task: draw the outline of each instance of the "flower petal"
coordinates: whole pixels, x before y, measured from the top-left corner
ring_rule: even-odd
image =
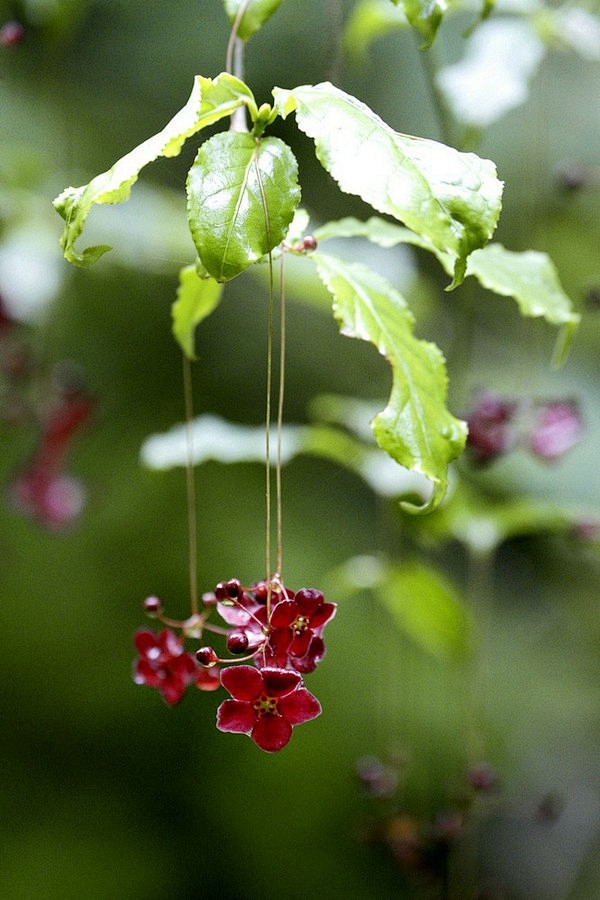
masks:
[[[337,604],[328,602],[321,605],[310,618],[310,627],[315,631],[321,628],[333,618],[337,609]]]
[[[194,680],[196,685],[200,690],[207,691],[212,691],[217,689],[221,686],[219,670],[215,667],[208,668],[200,667]]]
[[[227,732],[244,733],[249,734],[252,730],[257,720],[257,716],[254,710],[250,704],[242,701],[228,699],[222,702],[217,711],[217,727],[220,731]]]
[[[301,687],[284,697],[280,699],[278,707],[280,714],[293,725],[300,724],[318,716],[322,710],[321,706],[317,698],[313,695],[304,687]]]
[[[317,663],[324,657],[326,650],[323,640],[319,637],[314,637],[308,649],[308,651],[303,657],[292,659],[292,664],[295,670],[301,673],[309,673],[315,670]]]
[[[134,682],[137,684],[142,684],[153,687],[158,687],[161,683],[161,676],[144,658],[135,662],[134,675]]]
[[[288,649],[289,654],[296,657],[303,657],[307,652],[313,636],[312,630],[308,629],[295,635],[292,640]]]
[[[181,640],[175,633],[168,629],[164,629],[158,636],[158,642],[162,652],[168,656],[177,656],[183,653],[183,645]]]
[[[251,736],[252,740],[263,750],[267,752],[276,752],[282,749],[290,740],[292,733],[292,726],[288,720],[279,716],[264,715],[260,717],[252,731]]]
[[[261,670],[264,683],[264,689],[267,694],[272,697],[283,697],[295,689],[301,683],[301,676],[289,669],[265,667]]]
[[[297,613],[297,606],[295,601],[290,600],[277,603],[272,610],[270,622],[274,629],[286,628],[295,620]]]
[[[187,686],[187,681],[180,678],[171,676],[163,680],[159,688],[160,691],[165,701],[170,705],[176,705],[182,698]]]
[[[148,629],[141,629],[136,632],[134,636],[134,642],[137,652],[142,656],[146,656],[149,650],[156,648],[158,644],[157,635],[152,631]]]
[[[236,700],[247,701],[253,700],[263,692],[263,679],[259,671],[253,666],[240,665],[238,666],[233,666],[223,669],[221,673],[221,682],[224,686]]]

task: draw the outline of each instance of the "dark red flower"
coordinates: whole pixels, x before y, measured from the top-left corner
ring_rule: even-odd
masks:
[[[275,605],[271,613],[269,638],[264,650],[257,657],[257,665],[275,665],[279,667],[289,666],[302,673],[312,672],[325,654],[325,646],[321,636],[324,627],[334,617],[336,610],[336,604],[324,601],[323,595],[319,590],[303,588],[297,592],[292,600],[283,600]]]
[[[80,480],[64,472],[65,458],[74,435],[91,416],[93,405],[92,399],[81,391],[65,396],[49,413],[35,451],[29,463],[17,474],[9,488],[9,500],[17,511],[56,531],[69,525],[80,515],[86,500],[86,490]]]
[[[468,416],[468,434],[467,445],[473,457],[481,463],[488,462],[512,449],[516,442],[517,436],[512,421],[517,408],[517,403],[506,400],[489,391],[481,391],[476,394],[472,408]]]
[[[540,407],[537,418],[529,439],[529,448],[535,455],[544,460],[553,461],[557,460],[580,441],[583,428],[581,415],[577,404],[571,400],[550,402]]]
[[[275,668],[256,669],[252,666],[239,665],[226,668],[221,672],[221,682],[233,698],[224,701],[217,710],[217,728],[222,731],[247,734],[265,752],[276,752],[282,749],[290,740],[294,726],[310,720],[320,714],[321,708],[318,700],[304,687],[301,676],[289,669]]]
[[[33,465],[18,474],[9,487],[8,498],[12,506],[20,513],[42,524],[48,528],[57,531],[69,526],[82,512],[86,499],[86,489],[80,480],[70,475],[49,471],[43,467]]]
[[[199,675],[198,667],[192,655],[184,651],[181,639],[168,628],[157,634],[149,629],[142,629],[135,633],[134,642],[139,655],[134,665],[134,683],[158,688],[167,704],[174,705],[180,701],[188,685],[198,679]]]
[[[195,680],[196,687],[203,691],[210,692],[216,690],[221,686],[219,667],[213,666],[209,668],[200,667],[197,673]]]

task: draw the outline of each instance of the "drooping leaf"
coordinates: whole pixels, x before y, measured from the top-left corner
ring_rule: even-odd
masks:
[[[229,115],[236,109],[244,104],[254,109],[256,105],[251,92],[242,81],[226,73],[222,73],[213,80],[197,76],[190,96],[186,104],[170,121],[163,130],[148,139],[120,159],[107,171],[98,175],[86,185],[77,188],[69,187],[55,199],[54,206],[66,223],[61,240],[64,256],[75,265],[89,266],[111,247],[106,245],[90,247],[81,252],[76,251],[74,245],[82,231],[87,217],[94,204],[113,204],[123,202],[129,198],[131,189],[143,167],[159,157],[172,157],[178,155],[184,143],[191,135]]]
[[[291,149],[280,139],[272,137],[258,140],[253,135],[237,132],[228,132],[215,135],[201,146],[188,176],[188,219],[192,236],[202,263],[211,276],[219,282],[227,281],[267,254],[283,240],[300,199],[300,190],[297,180],[297,164]]]
[[[378,39],[399,30],[405,30],[410,26],[404,13],[399,9],[395,9],[388,0],[361,0],[352,10],[345,26],[343,40],[345,52],[356,59],[363,60],[366,56],[371,44]]]
[[[471,623],[464,604],[455,589],[429,566],[415,564],[402,567],[388,567],[385,576],[376,587],[376,595],[379,602],[390,614],[396,625],[426,651],[440,657],[461,660],[468,658],[471,646]]]
[[[176,301],[172,305],[173,334],[187,356],[191,359],[196,359],[194,341],[195,329],[202,320],[212,313],[220,301],[223,286],[211,278],[202,278],[198,275],[196,265],[191,265],[181,268],[179,275],[179,282]]]
[[[458,63],[440,69],[436,77],[436,82],[453,117],[459,122],[477,129],[484,129],[514,108],[524,103],[528,96],[530,82],[545,54],[544,44],[534,27],[528,21],[507,17],[490,20],[480,25],[466,41],[464,56]]]
[[[430,501],[418,511],[428,511],[440,504],[447,487],[447,471],[449,463],[461,453],[466,441],[466,424],[452,416],[446,407],[447,380],[443,356],[436,345],[414,338],[413,317],[401,295],[384,279],[363,265],[347,263],[317,251],[312,257],[321,279],[333,297],[333,308],[343,334],[371,342],[390,363],[393,374],[392,391],[386,408],[376,416],[372,423],[373,432],[380,447],[405,468],[421,473],[433,482],[433,491]]]
[[[302,425],[286,424],[282,428],[281,463],[286,464],[299,454],[313,456],[333,462],[338,466],[343,466],[357,475],[377,493],[386,497],[417,496],[425,502],[431,493],[429,481],[397,465],[371,442],[369,446],[345,431],[325,425]],[[265,440],[264,425],[244,425],[206,414],[193,420],[191,430],[192,462],[197,465],[212,459],[222,464],[255,463],[265,464]],[[179,423],[164,433],[151,435],[144,442],[141,449],[141,460],[146,467],[157,471],[187,466],[189,450],[187,425]],[[276,462],[276,448],[272,443],[270,461],[273,466]]]
[[[516,302],[522,315],[528,317],[542,317],[550,324],[562,326],[562,333],[557,345],[556,360],[560,362],[567,351],[581,317],[574,311],[570,299],[564,291],[553,263],[546,253],[534,251],[517,252],[508,250],[498,243],[491,243],[473,252],[468,259],[466,275],[475,277],[483,287],[500,295],[513,298]],[[363,222],[351,216],[335,221],[328,222],[314,231],[314,236],[320,244],[328,239],[344,237],[364,237],[381,247],[389,248],[401,243],[408,243],[426,249],[431,249],[420,237],[409,230],[375,216]],[[446,254],[435,253],[448,272],[452,270],[452,262]]]
[[[404,223],[440,252],[448,254],[453,263],[454,286],[463,280],[468,254],[489,241],[500,214],[502,183],[497,179],[494,164],[471,153],[462,153],[437,142],[399,134],[386,125],[368,106],[328,83],[314,86],[306,85],[289,91],[276,88],[274,92],[277,110],[284,118],[295,110],[298,127],[314,140],[318,159],[345,192],[359,196],[380,212],[387,213]]]
[[[447,7],[446,0],[391,0],[395,5],[403,10],[412,27],[420,33],[424,39],[423,49],[429,47],[434,39]]]
[[[314,231],[314,237],[320,243],[330,239],[363,237],[375,244],[384,248],[390,248],[401,243],[413,244],[431,251],[431,244],[409,229],[395,224],[379,217],[373,216],[366,220],[360,220],[354,217],[345,217],[341,219],[329,221]]]
[[[282,0],[239,0],[224,0],[225,10],[232,25],[234,24],[242,6],[246,5],[237,29],[237,36],[246,42],[277,10],[281,4]]]
[[[573,311],[571,301],[562,288],[555,267],[547,254],[535,251],[514,252],[506,249],[500,244],[494,243],[474,252],[468,262],[467,275],[474,275],[484,287],[500,295],[514,297],[523,316],[544,318],[550,323],[562,326],[562,334],[555,352],[555,360],[558,364],[563,360],[580,319],[579,315]]]

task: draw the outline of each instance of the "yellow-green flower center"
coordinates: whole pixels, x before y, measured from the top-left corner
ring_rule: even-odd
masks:
[[[253,707],[259,715],[263,715],[267,714],[276,716],[278,708],[278,698],[270,696],[264,693],[252,703]]]

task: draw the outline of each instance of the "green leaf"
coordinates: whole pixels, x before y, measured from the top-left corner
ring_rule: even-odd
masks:
[[[395,624],[425,650],[438,657],[464,660],[469,656],[471,645],[471,623],[465,607],[454,588],[429,567],[415,564],[399,568],[391,566],[376,589],[376,596],[379,602],[390,614]]]
[[[502,543],[513,538],[544,533],[563,533],[572,531],[575,522],[586,518],[586,510],[569,509],[565,506],[531,496],[497,496],[484,490],[480,484],[471,484],[464,479],[459,479],[445,505],[428,519],[424,529],[416,519],[413,525],[425,545],[431,546],[432,541],[442,544],[457,540],[475,554],[487,554],[495,552]]]
[[[291,149],[278,138],[270,137],[258,140],[250,134],[230,132],[217,134],[202,145],[188,176],[188,218],[192,236],[202,263],[211,276],[219,282],[227,281],[267,254],[284,239],[300,199],[300,190],[297,180],[297,164]]]
[[[360,220],[354,217],[345,217],[341,219],[329,221],[314,231],[314,237],[320,243],[330,239],[362,237],[379,246],[388,249],[400,243],[407,243],[412,244],[431,251],[431,246],[428,241],[422,239],[411,230],[395,224],[379,217],[373,216],[366,220]]]
[[[344,467],[364,480],[372,490],[386,497],[417,496],[425,500],[430,494],[429,483],[423,478],[400,467],[373,445],[371,436],[369,447],[343,430],[322,425],[301,425],[287,424],[282,427],[281,444],[281,463],[286,464],[299,454],[314,456],[334,463],[336,468]],[[225,464],[265,462],[265,440],[264,425],[253,426],[230,422],[211,415],[203,415],[193,420],[191,433],[192,461],[198,465],[210,459]],[[177,424],[165,433],[150,435],[144,442],[141,449],[141,460],[146,467],[156,470],[164,470],[187,465],[189,453],[188,431],[186,424]],[[275,466],[277,459],[276,447],[271,445],[271,464]]]
[[[345,192],[359,196],[377,210],[398,219],[423,238],[431,248],[448,255],[453,263],[454,287],[463,280],[468,255],[489,240],[496,226],[501,206],[502,183],[498,181],[493,163],[470,153],[462,153],[437,142],[396,133],[362,102],[327,83],[314,86],[306,85],[288,91],[277,88],[273,92],[279,114],[285,117],[295,110],[298,127],[314,140],[319,161]]]
[[[468,259],[466,276],[475,276],[482,286],[500,295],[515,298],[522,316],[530,317],[543,317],[548,323],[562,326],[555,353],[555,362],[562,362],[567,352],[580,319],[563,289],[552,261],[545,253],[534,251],[517,252],[508,250],[498,243],[491,243],[473,252]],[[333,238],[364,237],[381,247],[390,248],[399,243],[409,243],[425,249],[431,249],[420,237],[409,230],[377,217],[362,221],[351,216],[335,221],[329,222],[314,231],[315,239],[320,243]],[[452,262],[448,256],[437,251],[436,255],[449,273],[452,269]]]
[[[179,275],[179,284],[177,292],[177,298],[172,307],[173,334],[187,356],[191,359],[196,359],[194,341],[195,329],[200,322],[214,311],[221,298],[222,286],[213,279],[199,277],[195,264],[181,268]]]
[[[310,257],[316,265],[321,279],[333,297],[333,308],[343,334],[371,342],[390,363],[393,374],[392,391],[386,408],[376,416],[372,423],[373,432],[380,447],[405,468],[421,473],[433,482],[433,491],[430,501],[423,507],[404,506],[413,511],[430,511],[440,504],[447,489],[447,469],[450,461],[458,456],[464,448],[466,437],[466,424],[453,417],[446,408],[447,380],[443,356],[436,345],[414,338],[413,318],[402,296],[384,279],[363,265],[348,263],[318,252]]]
[[[389,0],[363,0],[355,5],[349,17],[344,30],[343,40],[345,52],[359,60],[364,60],[372,43],[381,37],[399,30],[405,30],[410,26],[402,11],[391,6]]]
[[[237,36],[246,42],[277,10],[283,1],[281,0],[238,0],[224,0],[225,9],[232,26],[243,5],[247,6],[243,13],[237,31]]]
[[[474,275],[484,287],[500,295],[514,297],[523,316],[545,318],[549,323],[564,326],[555,354],[556,363],[560,363],[564,358],[580,319],[579,315],[574,312],[569,298],[562,288],[555,267],[547,254],[535,251],[516,252],[507,250],[500,244],[494,243],[473,253],[468,262],[467,275]]]
[[[425,39],[422,49],[429,47],[434,39],[447,7],[446,0],[391,0],[395,5],[403,10],[412,27],[418,31]]]
[[[131,189],[143,167],[159,157],[172,157],[178,155],[186,139],[200,130],[232,114],[234,110],[244,104],[255,110],[256,106],[252,93],[242,81],[224,72],[213,80],[199,76],[195,78],[193,90],[186,104],[170,121],[162,131],[148,139],[120,159],[107,171],[97,176],[88,184],[77,188],[69,187],[55,199],[54,206],[66,223],[61,240],[64,256],[74,265],[89,266],[111,247],[105,245],[88,248],[81,252],[76,251],[74,245],[82,231],[87,217],[94,204],[113,204],[123,202],[129,198]]]

